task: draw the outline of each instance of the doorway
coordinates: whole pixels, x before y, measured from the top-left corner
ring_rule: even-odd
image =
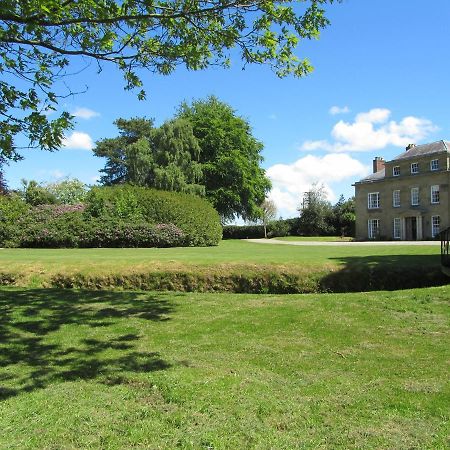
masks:
[[[405,239],[413,241],[417,240],[417,217],[406,217],[405,224]]]

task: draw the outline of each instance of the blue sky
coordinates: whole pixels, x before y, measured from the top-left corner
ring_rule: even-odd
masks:
[[[93,156],[90,149],[95,141],[118,134],[112,122],[119,117],[145,116],[154,119],[157,125],[172,117],[182,100],[202,99],[212,94],[229,104],[252,125],[255,136],[264,143],[264,166],[273,183],[272,197],[277,205],[279,214],[284,217],[294,217],[303,192],[314,183],[323,183],[331,201],[336,201],[341,193],[347,198],[353,195],[352,183],[370,173],[373,157],[382,155],[387,161],[399,154],[407,143],[423,143],[450,138],[449,106],[450,102],[450,59],[447,52],[450,47],[450,0],[376,0],[345,0],[341,3],[328,7],[331,24],[322,34],[320,40],[305,43],[298,50],[299,55],[309,57],[316,70],[309,77],[302,79],[289,78],[279,79],[266,67],[248,67],[243,72],[239,60],[234,60],[232,70],[214,68],[199,72],[189,72],[181,68],[168,77],[143,74],[148,99],[139,102],[133,93],[123,91],[122,75],[107,67],[98,75],[94,65],[68,80],[73,91],[81,91],[88,85],[87,92],[65,99],[65,109],[79,116],[75,129],[67,137],[66,147],[55,153],[32,150],[23,152],[25,160],[6,166],[5,173],[10,188],[19,187],[21,178],[52,182],[65,177],[75,177],[90,184],[95,182],[105,161]]]

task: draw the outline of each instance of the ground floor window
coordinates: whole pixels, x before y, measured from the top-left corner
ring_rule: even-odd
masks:
[[[393,238],[396,239],[401,239],[401,219],[399,218],[394,218],[393,221]]]
[[[368,235],[369,239],[374,239],[378,237],[379,235],[379,230],[380,220],[378,219],[369,219],[368,222]]]
[[[440,230],[440,216],[432,216],[432,230],[431,230],[433,239],[434,238],[439,234]]]

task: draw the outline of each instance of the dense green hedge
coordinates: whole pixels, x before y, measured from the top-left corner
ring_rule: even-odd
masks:
[[[152,224],[172,224],[179,228],[185,235],[184,244],[191,246],[204,246],[217,245],[222,236],[222,229],[219,215],[208,201],[199,197],[187,194],[163,191],[127,185],[109,187],[93,188],[89,193],[86,199],[86,213],[93,217],[107,220],[118,219],[130,222],[144,222]]]
[[[32,208],[17,195],[11,194],[13,195],[0,195],[0,246],[17,246],[16,240],[16,236],[19,231],[19,221],[24,217],[26,217],[31,209]]]
[[[87,197],[86,204],[74,205],[43,205],[31,207],[18,197],[0,197],[0,246],[11,247],[62,248],[67,247],[161,247],[218,245],[222,231],[218,214],[207,201],[191,195],[151,190],[129,186],[106,188],[94,188]]]

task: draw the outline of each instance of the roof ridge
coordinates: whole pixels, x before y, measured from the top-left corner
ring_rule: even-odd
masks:
[[[419,144],[416,145],[416,147],[431,145],[436,144],[440,142],[445,142],[442,140],[443,139],[431,142]]]

